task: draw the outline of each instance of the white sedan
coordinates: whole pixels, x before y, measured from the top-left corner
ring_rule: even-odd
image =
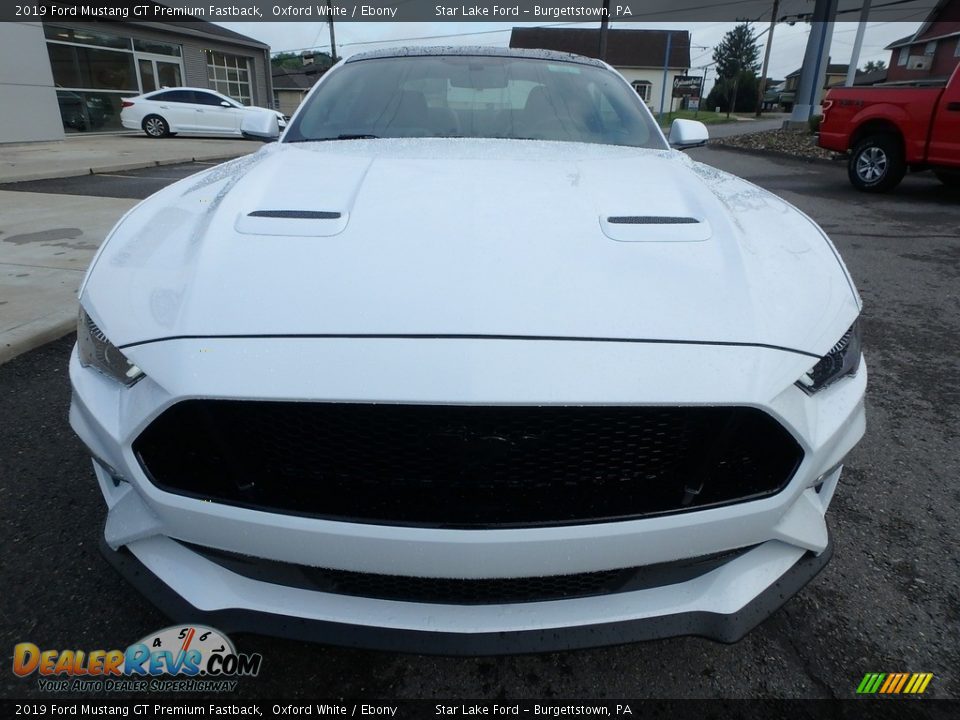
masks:
[[[665,138],[634,89],[604,62],[560,53],[483,48],[411,49],[353,55],[326,74],[302,105],[279,143],[175,183],[129,211],[109,235],[81,287],[78,341],[71,360],[72,426],[89,448],[108,510],[102,547],[108,560],[171,616],[218,627],[353,645],[443,653],[499,653],[605,644],[684,634],[736,641],[800,589],[827,563],[832,547],[825,518],[845,457],[864,433],[865,368],[857,326],[862,302],[833,244],[815,222],[779,197],[680,152],[707,140],[704,125],[678,120]],[[259,117],[244,128],[269,140],[278,135],[274,118]]]
[[[241,126],[244,119],[259,115],[271,115],[276,117],[281,130],[285,128],[288,118],[280,112],[264,108],[245,106],[233,99],[211,90],[203,88],[174,87],[123,99],[120,118],[124,128],[143,131],[150,137],[161,138],[183,133],[242,136]]]

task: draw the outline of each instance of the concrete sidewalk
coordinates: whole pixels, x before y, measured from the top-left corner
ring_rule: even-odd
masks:
[[[90,260],[114,224],[138,200],[70,195],[0,191],[0,364],[62,335],[74,329],[77,309],[76,294]],[[244,140],[178,137],[157,140],[141,135],[74,136],[63,141],[0,146],[0,183],[79,176],[196,161],[221,161],[251,153],[262,147],[261,143]]]
[[[62,141],[0,145],[0,183],[76,176],[102,172],[114,172],[161,165],[198,161],[218,161],[230,159],[256,151],[262,146],[260,142],[237,139],[227,139],[200,137],[183,137],[156,139],[139,134],[125,135],[72,136]]]
[[[137,200],[0,191],[0,364],[69,332],[75,327],[77,308],[76,294],[90,260],[110,229],[127,209],[136,204]]]

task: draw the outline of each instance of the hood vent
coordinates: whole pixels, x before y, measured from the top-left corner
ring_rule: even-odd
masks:
[[[607,219],[608,223],[621,225],[664,225],[687,224],[698,224],[700,221],[692,217],[662,216],[612,216]]]
[[[599,216],[600,227],[607,237],[618,242],[631,243],[656,242],[700,242],[708,240],[712,234],[712,227],[708,220],[685,215],[604,215]]]
[[[337,211],[323,211],[288,209],[270,209],[268,210],[258,210],[237,216],[234,227],[237,232],[246,235],[303,237],[327,237],[337,235],[345,229],[350,214]]]
[[[283,219],[302,219],[329,220],[338,219],[342,216],[340,212],[322,211],[292,210],[259,210],[248,213],[248,217],[278,218]]]

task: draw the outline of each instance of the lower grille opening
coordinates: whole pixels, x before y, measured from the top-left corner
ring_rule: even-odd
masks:
[[[169,407],[134,441],[133,448],[148,478],[162,490],[205,500],[279,513],[374,524],[458,528],[527,527],[619,521],[701,509],[767,497],[784,489],[802,460],[803,450],[781,424],[759,409],[735,407],[465,406],[209,400],[188,400]]]
[[[229,571],[261,582],[347,596],[425,603],[468,605],[521,603],[579,598],[635,591],[685,582],[705,574],[749,551],[750,547],[683,560],[640,567],[576,574],[539,577],[476,579],[431,578],[374,574],[328,569],[256,558],[236,553],[182,543],[188,548]]]

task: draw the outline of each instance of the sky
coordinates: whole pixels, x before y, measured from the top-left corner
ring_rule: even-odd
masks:
[[[544,25],[548,23],[416,22],[340,22],[335,27],[338,54],[343,57],[367,50],[406,45],[475,45],[508,46],[511,28],[516,25]],[[329,34],[326,22],[225,22],[217,24],[270,44],[272,52],[316,49],[329,52]],[[610,22],[611,29],[665,29],[688,30],[692,33],[691,75],[700,75],[712,60],[713,48],[736,23],[730,22],[657,23],[647,22]],[[779,80],[800,67],[810,26],[802,21],[792,25],[780,22],[775,28],[768,76]],[[890,51],[883,48],[891,42],[915,31],[921,23],[905,21],[868,22],[858,67],[870,60],[882,60],[889,63]],[[830,53],[832,63],[849,63],[856,35],[857,22],[839,22],[835,24]],[[761,52],[767,39],[768,21],[754,23],[755,34],[760,34]],[[598,27],[597,23],[551,23],[553,27]],[[709,66],[706,87],[711,87],[715,72]]]

